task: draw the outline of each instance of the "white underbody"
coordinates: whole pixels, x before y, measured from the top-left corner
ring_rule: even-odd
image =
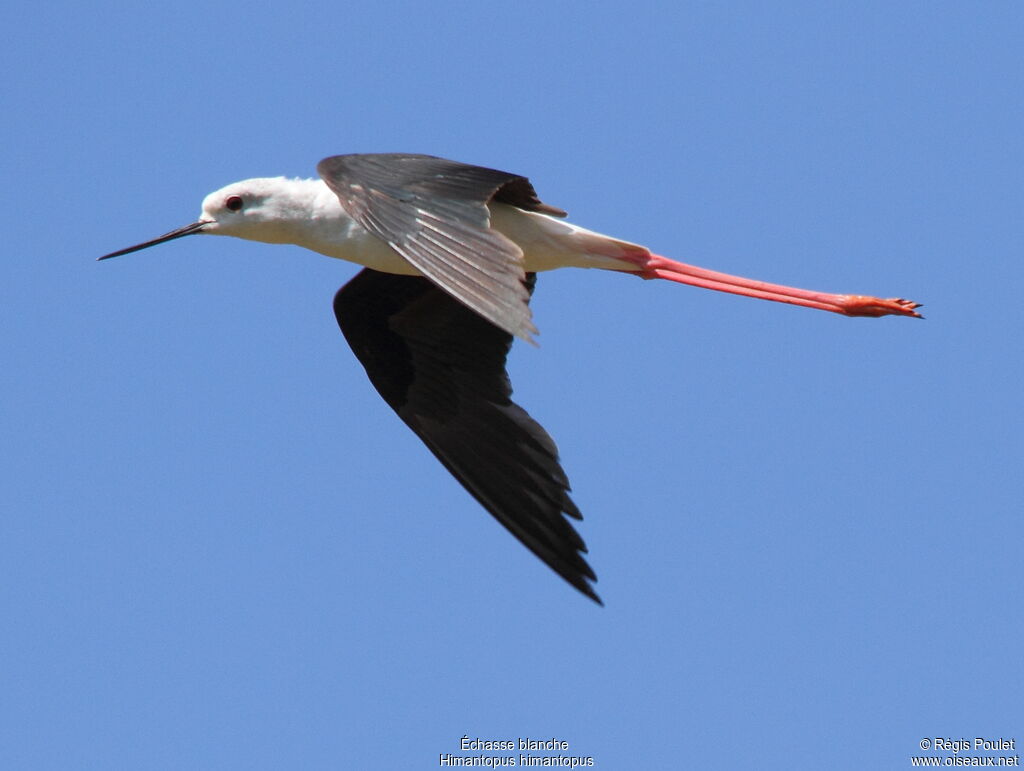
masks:
[[[202,219],[213,220],[205,233],[235,236],[264,242],[295,244],[328,256],[356,263],[379,271],[397,274],[418,275],[418,271],[385,242],[363,228],[344,211],[337,197],[322,180],[277,180],[248,180],[237,185],[252,188],[255,182],[274,183],[273,203],[265,214],[251,210],[236,224],[226,212],[216,211],[234,186],[210,195],[204,203]],[[539,272],[564,267],[600,268],[614,270],[636,270],[636,264],[618,258],[626,254],[648,253],[644,247],[589,231],[558,218],[500,203],[490,203],[490,226],[519,247],[525,272]]]

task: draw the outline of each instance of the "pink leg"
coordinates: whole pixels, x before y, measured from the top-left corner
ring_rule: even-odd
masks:
[[[624,258],[636,264],[639,269],[636,273],[645,279],[660,278],[690,285],[752,297],[825,310],[850,316],[878,317],[892,314],[923,318],[915,310],[921,304],[898,298],[883,299],[869,296],[823,293],[739,277],[705,269],[679,262],[657,255],[636,252]]]

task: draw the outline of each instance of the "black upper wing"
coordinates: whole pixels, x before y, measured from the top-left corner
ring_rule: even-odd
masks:
[[[357,154],[329,157],[318,163],[318,173],[337,195],[345,211],[370,232],[388,243],[395,251],[445,291],[509,333],[528,339],[536,330],[531,321],[520,248],[498,231],[491,230],[487,204],[491,199],[534,211],[564,216],[564,212],[541,202],[526,177],[424,155],[398,154]]]
[[[490,323],[422,277],[393,275],[365,269],[335,294],[334,309],[340,328],[378,392],[458,480],[510,532],[568,582],[595,601],[601,602],[588,581],[597,578],[581,555],[586,546],[565,516],[581,519],[580,512],[570,498],[568,480],[558,460],[557,448],[548,433],[511,399],[512,388],[504,365],[513,337]],[[524,286],[528,298],[536,277],[529,273]]]

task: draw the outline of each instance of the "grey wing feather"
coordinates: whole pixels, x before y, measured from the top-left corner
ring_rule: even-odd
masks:
[[[318,163],[318,172],[339,199],[344,209],[363,227],[386,243],[439,287],[505,331],[528,340],[537,331],[531,320],[520,248],[502,234],[491,229],[487,204],[493,199],[526,209],[564,217],[564,212],[541,202],[526,177],[424,155],[396,154],[332,156]]]

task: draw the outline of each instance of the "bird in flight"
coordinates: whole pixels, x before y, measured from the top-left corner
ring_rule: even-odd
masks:
[[[528,305],[538,272],[564,267],[600,268],[855,316],[918,315],[919,304],[903,299],[817,292],[738,277],[682,263],[654,254],[643,246],[596,233],[564,221],[565,212],[540,200],[527,177],[426,155],[389,153],[340,155],[324,159],[316,166],[320,179],[255,178],[231,184],[205,197],[199,220],[154,239],[99,257],[108,259],[192,234],[228,235],[261,242],[294,244],[365,267],[334,296],[334,310],[340,329],[380,395],[475,499],[520,541],[573,587],[600,604],[593,571],[582,556],[588,549],[568,518],[582,520],[552,438],[511,398],[512,389],[504,364],[514,336],[531,341],[534,327]]]

